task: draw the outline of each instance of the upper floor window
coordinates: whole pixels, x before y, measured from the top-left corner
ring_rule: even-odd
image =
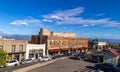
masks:
[[[15,52],[16,48],[16,45],[12,45],[12,52]]]
[[[3,49],[3,47],[4,46],[0,45],[0,49]]]
[[[19,51],[23,51],[23,45],[20,45],[19,47]]]

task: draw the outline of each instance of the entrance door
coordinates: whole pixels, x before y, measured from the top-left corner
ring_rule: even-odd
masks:
[[[13,57],[19,61],[19,57],[20,59],[19,54],[15,54],[17,55],[13,55],[15,56]]]

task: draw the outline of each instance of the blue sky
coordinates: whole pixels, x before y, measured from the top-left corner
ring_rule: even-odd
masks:
[[[84,37],[91,38],[89,37],[98,38],[105,38],[120,39],[120,10],[119,6],[120,4],[120,0],[0,0],[0,33],[5,34],[11,34],[30,35],[34,35],[39,33],[40,28],[47,28],[52,31],[61,32],[76,32],[77,36],[80,37]]]

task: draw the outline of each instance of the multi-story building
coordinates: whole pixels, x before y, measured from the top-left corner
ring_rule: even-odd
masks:
[[[43,55],[44,57],[45,53],[45,44],[31,44],[27,42],[29,41],[24,40],[20,40],[10,39],[2,38],[2,35],[0,38],[0,48],[7,52],[9,57],[9,61],[10,60],[16,59],[20,62],[24,59],[34,58],[35,59],[39,58],[40,55]]]
[[[0,39],[0,48],[6,51],[8,54],[10,60],[14,59],[18,59],[16,60],[21,61],[21,59],[24,59],[25,55],[26,47],[27,43],[28,42],[24,40],[20,40],[8,39]]]
[[[55,53],[61,53],[59,52],[64,53],[70,52],[77,51],[78,51],[82,52],[86,50],[88,47],[88,39],[86,38],[78,38],[76,37],[76,33],[72,32],[52,32],[46,29],[41,29],[39,33],[39,35],[32,35],[31,42],[37,44],[46,44],[46,53],[51,54],[51,55]]]

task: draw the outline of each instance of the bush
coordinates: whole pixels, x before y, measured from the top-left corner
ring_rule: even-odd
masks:
[[[1,66],[5,67],[6,65],[6,64],[8,57],[7,52],[2,49],[0,49],[0,66]]]

